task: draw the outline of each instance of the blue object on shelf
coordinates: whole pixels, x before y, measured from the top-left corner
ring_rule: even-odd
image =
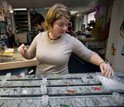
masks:
[[[86,38],[90,38],[91,36],[91,34],[85,34]]]

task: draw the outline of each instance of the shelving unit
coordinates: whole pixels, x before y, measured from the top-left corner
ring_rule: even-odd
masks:
[[[22,10],[18,11],[14,11],[14,16],[15,20],[16,30],[18,33],[27,32],[28,30],[28,11],[26,10]]]
[[[4,14],[4,9],[0,1],[0,15],[1,21],[5,21]]]
[[[79,39],[87,48],[92,50],[99,54],[100,56],[104,58],[105,52],[104,51],[105,47],[106,43],[105,45],[105,40],[92,40],[88,39],[90,40],[86,39],[80,39],[79,37]]]

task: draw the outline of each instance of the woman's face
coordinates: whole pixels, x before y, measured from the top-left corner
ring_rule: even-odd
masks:
[[[53,35],[54,36],[58,37],[63,35],[67,30],[69,21],[70,20],[64,17],[61,17],[61,18],[55,21],[53,25],[53,27],[51,31],[51,32]]]

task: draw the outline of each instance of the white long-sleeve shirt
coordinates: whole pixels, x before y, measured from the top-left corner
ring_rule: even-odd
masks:
[[[87,61],[90,61],[91,56],[96,53],[86,48],[80,41],[66,33],[62,35],[59,39],[53,40],[52,40],[48,37],[48,33],[46,32],[41,32],[43,33],[39,33],[34,39],[29,48],[29,52],[30,52],[32,58],[36,57],[39,62],[37,66],[36,73],[37,74],[52,74],[56,73],[63,74],[68,73],[68,65],[69,59],[71,55],[72,52],[79,56],[81,58]]]

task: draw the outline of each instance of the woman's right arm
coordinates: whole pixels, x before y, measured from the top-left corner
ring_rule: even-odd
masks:
[[[27,59],[31,59],[31,57],[30,53],[24,44],[23,44],[19,46],[18,51],[23,57]]]

